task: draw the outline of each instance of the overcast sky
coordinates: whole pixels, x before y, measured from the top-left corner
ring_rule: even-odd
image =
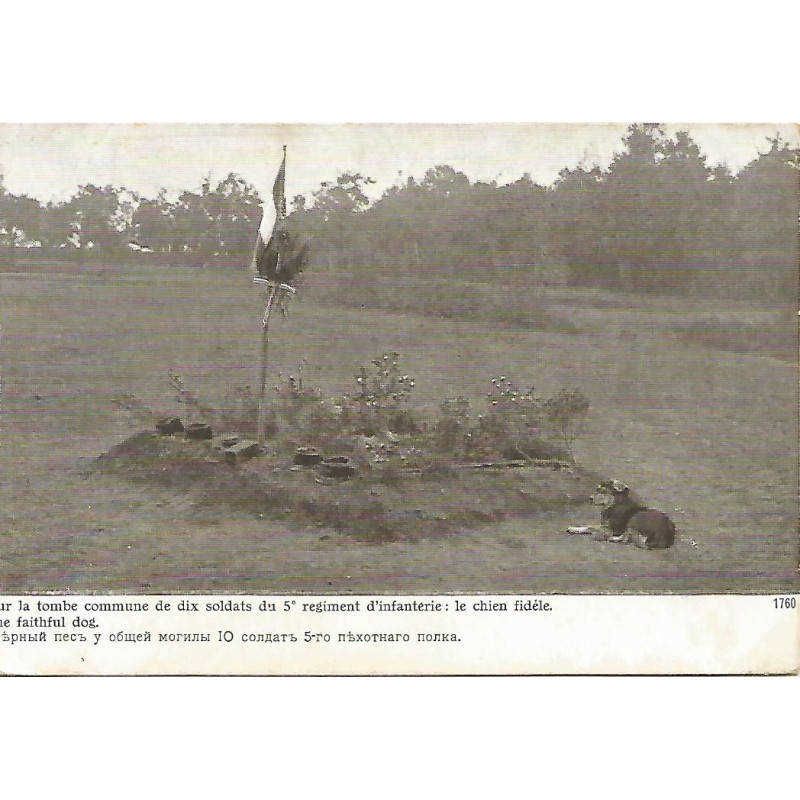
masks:
[[[537,182],[550,184],[564,166],[597,162],[604,166],[621,146],[626,124],[557,125],[541,124],[410,125],[299,125],[165,124],[117,125],[13,124],[0,125],[0,169],[9,192],[30,194],[44,201],[66,199],[83,183],[123,186],[152,197],[162,185],[169,190],[196,189],[207,172],[216,181],[235,171],[254,184],[263,198],[268,196],[280,161],[282,144],[288,145],[287,196],[310,193],[345,170],[354,170],[377,180],[373,198],[398,179],[398,172],[420,178],[428,167],[445,163],[465,172],[470,179],[510,183],[528,171]],[[778,132],[793,145],[800,144],[795,127],[787,125],[697,125],[668,125],[667,130],[688,129],[711,163],[726,162],[735,172],[767,148],[766,138]]]

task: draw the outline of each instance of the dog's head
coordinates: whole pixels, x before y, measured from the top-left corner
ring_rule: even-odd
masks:
[[[600,482],[596,490],[591,496],[591,502],[595,505],[607,507],[629,496],[629,487],[621,482],[616,480],[605,480]]]

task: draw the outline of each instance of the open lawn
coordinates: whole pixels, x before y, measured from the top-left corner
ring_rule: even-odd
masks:
[[[161,270],[149,264],[136,272],[113,268],[0,274],[2,394],[0,398],[0,591],[225,592],[515,592],[709,592],[797,590],[797,363],[790,356],[797,318],[790,312],[740,302],[643,298],[558,286],[486,295],[486,287],[436,285],[435,303],[420,282],[392,285],[347,305],[333,275],[310,273],[307,288],[289,307],[289,319],[274,318],[270,343],[270,385],[303,364],[304,381],[333,396],[355,391],[358,367],[385,351],[397,351],[417,383],[411,401],[416,417],[433,419],[442,399],[458,395],[480,401],[500,374],[547,397],[562,387],[579,387],[592,402],[585,430],[575,447],[578,469],[557,479],[529,467],[514,475],[516,491],[534,496],[546,486],[566,501],[524,508],[521,513],[487,515],[487,525],[459,524],[451,509],[443,535],[374,540],[345,533],[312,514],[266,514],[246,504],[208,502],[208,482],[198,494],[191,485],[91,468],[94,460],[168,413],[187,415],[169,381],[170,370],[210,408],[229,408],[238,387],[258,385],[262,298],[245,271]],[[564,533],[567,525],[597,522],[587,491],[597,475],[619,478],[676,521],[680,539],[674,548],[656,553]],[[405,513],[402,487],[377,487],[389,512]],[[445,498],[479,491],[461,477],[436,485]]]

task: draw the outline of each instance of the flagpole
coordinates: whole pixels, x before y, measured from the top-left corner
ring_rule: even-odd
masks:
[[[266,436],[266,393],[268,350],[268,335],[270,318],[275,300],[281,287],[277,283],[272,285],[266,306],[263,320],[261,356],[261,381],[257,433],[257,440],[260,447],[264,447]]]
[[[266,437],[266,390],[269,340],[268,339],[270,316],[277,300],[285,290],[294,293],[294,288],[279,282],[277,278],[280,271],[281,253],[279,247],[275,272],[276,280],[265,280],[261,278],[255,278],[253,282],[264,283],[269,287],[269,293],[264,313],[262,325],[261,360],[261,380],[259,404],[257,427],[257,440],[260,448],[264,448]],[[274,186],[273,191],[273,200],[276,210],[276,219],[275,228],[276,232],[285,214],[285,196],[282,195],[279,203]],[[286,145],[284,145],[282,166],[279,172],[279,180],[282,171],[285,177],[286,153]],[[281,184],[281,191],[285,191]]]

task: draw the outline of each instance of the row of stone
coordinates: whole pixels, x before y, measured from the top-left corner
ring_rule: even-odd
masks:
[[[156,431],[162,435],[175,435],[183,433],[187,438],[196,441],[213,440],[212,445],[214,449],[222,452],[226,463],[233,464],[251,458],[260,452],[259,444],[255,441],[241,438],[236,434],[226,434],[219,436],[214,440],[212,428],[209,424],[201,422],[190,423],[185,427],[179,417],[166,417],[156,423]]]
[[[325,458],[315,448],[301,447],[296,450],[293,462],[296,467],[318,467],[323,477],[338,479],[348,479],[355,475],[355,467],[347,456],[337,456]]]

